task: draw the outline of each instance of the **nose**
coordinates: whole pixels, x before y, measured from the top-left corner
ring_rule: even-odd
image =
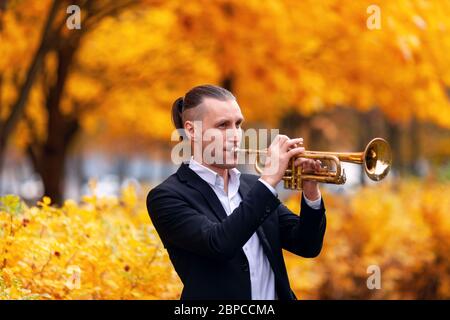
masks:
[[[231,127],[226,130],[225,135],[225,140],[224,142],[227,147],[226,146],[227,149],[237,147],[239,146],[241,137],[241,130],[239,127],[233,126],[231,129]]]
[[[234,142],[232,143],[236,145],[240,140],[241,134],[241,129],[239,127],[235,126],[233,126],[232,131],[230,133],[229,142]]]

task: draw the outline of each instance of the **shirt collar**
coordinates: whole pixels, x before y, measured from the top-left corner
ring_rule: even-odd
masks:
[[[191,157],[189,161],[189,168],[199,175],[202,179],[211,185],[219,187],[224,191],[224,185],[223,178],[217,173],[198,162]],[[237,168],[233,168],[228,170],[229,174],[229,183],[228,188],[229,192],[229,196],[233,196],[237,192],[239,188],[240,182],[239,177],[240,179],[241,172]]]

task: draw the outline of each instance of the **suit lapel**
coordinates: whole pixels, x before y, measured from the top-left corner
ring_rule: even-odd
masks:
[[[180,179],[185,182],[190,186],[198,191],[208,204],[215,215],[221,221],[227,217],[227,215],[220,201],[215,193],[206,181],[205,181],[192,170],[188,166],[187,164],[183,163],[178,170],[177,173]]]

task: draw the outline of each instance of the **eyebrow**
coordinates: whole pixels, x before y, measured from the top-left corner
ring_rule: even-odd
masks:
[[[224,118],[221,119],[217,121],[216,120],[216,124],[225,123],[231,122],[229,121],[231,120]],[[237,122],[241,122],[241,124],[244,120],[244,118],[243,117],[239,117],[236,121]]]

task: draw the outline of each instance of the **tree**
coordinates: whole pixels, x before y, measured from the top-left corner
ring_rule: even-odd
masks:
[[[202,83],[217,83],[233,90],[245,112],[247,122],[257,121],[273,128],[286,120],[286,115],[293,115],[289,127],[295,133],[294,119],[308,119],[311,115],[343,106],[365,113],[378,108],[393,127],[415,118],[419,121],[432,121],[442,126],[450,126],[450,111],[447,93],[450,80],[450,60],[444,53],[450,50],[449,23],[445,18],[450,9],[446,3],[401,2],[381,1],[381,30],[369,30],[366,25],[368,1],[358,1],[343,5],[336,0],[298,2],[293,0],[272,1],[200,0],[187,2],[150,0],[97,2],[80,0],[76,2],[84,13],[81,30],[70,30],[55,22],[52,42],[31,91],[28,103],[17,126],[15,141],[29,153],[38,172],[42,175],[48,195],[60,200],[65,157],[77,134],[84,131],[89,138],[96,137],[102,147],[122,152],[147,148],[154,143],[167,144],[171,135],[170,107],[175,98],[182,95],[192,86]],[[16,8],[6,8],[0,20],[8,20],[6,31],[0,32],[7,45],[1,47],[7,54],[0,62],[2,72],[0,103],[0,119],[5,119],[12,109],[18,90],[26,74],[22,61],[32,61],[29,48],[37,48],[34,25],[49,8],[50,2],[41,2],[22,14],[26,1]],[[55,19],[61,22],[67,16],[63,10]],[[16,34],[22,35],[21,41],[16,41]],[[389,130],[394,134],[399,130]]]
[[[44,26],[39,46],[32,58],[30,65],[26,73],[25,79],[19,90],[19,92],[15,101],[12,105],[10,112],[5,119],[0,118],[0,170],[1,172],[3,156],[7,141],[23,114],[32,86],[38,75],[43,59],[50,48],[50,44],[52,40],[52,26],[55,19],[58,7],[58,2],[55,0],[50,6],[47,19]],[[0,19],[1,23],[1,31],[3,31],[3,23],[6,7],[6,3],[5,1],[2,7]],[[0,90],[3,89],[4,72],[0,77]],[[3,102],[0,94],[0,116],[3,108]],[[6,66],[2,65],[2,70],[4,70]]]
[[[77,113],[65,114],[61,104],[65,91],[66,82],[76,59],[76,55],[83,38],[98,25],[98,23],[110,15],[114,15],[136,3],[132,1],[122,1],[98,2],[86,1],[70,2],[83,8],[84,15],[83,28],[79,30],[70,31],[66,28],[64,16],[68,2],[63,6],[65,2],[55,1],[50,5],[49,14],[44,30],[42,39],[36,54],[35,54],[22,89],[10,111],[7,119],[2,127],[2,146],[6,145],[6,141],[17,124],[21,114],[31,134],[28,135],[29,142],[26,147],[36,170],[42,177],[45,188],[45,193],[53,198],[57,202],[62,201],[62,186],[65,160],[68,149],[80,127]],[[36,79],[43,60],[50,51],[51,56],[45,63],[45,67],[40,77],[41,97],[44,101],[43,108],[46,114],[46,135],[38,135],[34,119],[24,112],[27,100],[31,90],[32,84]],[[59,13],[60,21],[54,22],[56,14]],[[16,10],[24,10],[19,5]],[[53,58],[53,66],[49,61]],[[60,9],[64,9],[63,14]]]

